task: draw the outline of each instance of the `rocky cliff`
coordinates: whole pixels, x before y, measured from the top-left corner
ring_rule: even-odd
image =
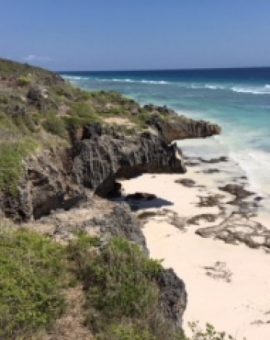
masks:
[[[69,242],[81,232],[94,236],[98,235],[106,245],[113,237],[124,238],[138,245],[146,254],[147,251],[139,223],[126,205],[119,205],[97,197],[96,194],[105,197],[119,192],[118,178],[129,178],[145,172],[158,173],[181,173],[186,171],[181,155],[181,151],[174,142],[179,139],[205,137],[220,133],[220,127],[206,122],[192,120],[178,115],[168,108],[149,105],[142,107],[137,103],[114,93],[90,93],[79,90],[66,83],[56,74],[26,65],[22,65],[0,59],[0,216],[9,218],[16,222],[24,223],[24,228],[34,230],[47,235],[59,242]],[[147,277],[152,282],[155,277],[154,289],[158,285],[160,318],[166,323],[165,332],[181,330],[182,318],[186,305],[186,293],[184,283],[170,270],[162,270],[160,275]]]
[[[113,93],[86,93],[72,87],[55,74],[25,65],[0,61],[0,108],[1,112],[0,131],[0,144],[2,155],[0,159],[0,210],[4,215],[19,221],[43,216],[58,208],[68,209],[89,195],[89,191],[105,196],[116,192],[119,188],[115,181],[119,177],[129,178],[144,172],[162,173],[178,173],[185,172],[185,166],[181,157],[181,150],[172,142],[185,138],[207,137],[221,132],[219,127],[204,121],[197,121],[180,116],[168,108],[149,105],[142,107],[135,102]]]

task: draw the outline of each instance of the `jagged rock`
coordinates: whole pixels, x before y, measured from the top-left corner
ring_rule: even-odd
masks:
[[[236,244],[243,243],[252,248],[259,248],[270,249],[270,233],[269,229],[265,227],[256,221],[252,221],[249,217],[245,217],[241,214],[233,214],[227,218],[218,225],[211,227],[197,229],[196,233],[202,237],[207,238],[211,237],[225,241],[227,243]]]
[[[169,270],[164,270],[161,276],[158,280],[158,284],[160,288],[161,292],[160,307],[164,316],[171,325],[177,330],[181,329],[182,325],[182,319],[187,303],[187,295],[184,282],[181,279],[180,280],[172,269],[167,269]]]
[[[0,193],[0,209],[8,216],[16,220],[28,220],[32,218],[39,218],[49,213],[53,210],[61,208],[67,209],[75,205],[85,194],[86,188],[101,195],[119,195],[121,187],[114,181],[119,177],[129,178],[144,172],[161,173],[182,173],[186,171],[180,150],[176,144],[170,144],[174,140],[210,136],[220,132],[220,128],[215,125],[178,116],[174,111],[167,108],[150,105],[141,108],[138,103],[115,94],[100,93],[96,98],[91,98],[91,105],[86,105],[86,109],[92,110],[101,116],[102,121],[106,128],[98,124],[89,124],[84,122],[91,121],[91,115],[85,120],[80,117],[76,122],[77,116],[73,110],[74,101],[78,104],[86,104],[87,94],[79,90],[72,90],[59,75],[45,70],[0,59],[0,77],[11,93],[9,97],[3,96],[8,104],[5,114],[9,116],[22,116],[26,130],[34,130],[38,133],[33,137],[41,140],[41,145],[44,149],[40,155],[24,160],[25,169],[18,187],[19,194],[15,197],[4,191]],[[56,133],[60,145],[69,145],[65,151],[59,145],[59,150],[51,157],[48,142],[53,131],[42,126],[46,119],[45,114],[55,111],[55,119],[61,130],[62,118],[68,120],[68,127],[64,134],[65,138],[70,132],[71,138],[68,142],[60,134]],[[124,111],[124,116],[119,113],[120,118],[125,122],[129,121],[133,124],[134,132],[127,132],[127,126],[119,127],[107,127],[106,120],[109,116],[101,115],[105,113],[112,114],[115,108]],[[0,134],[2,141],[9,137],[3,128]],[[18,80],[26,82],[23,86],[18,84]],[[19,143],[23,136],[18,136]],[[36,123],[34,116],[39,118]],[[67,156],[72,153],[72,157]]]
[[[240,201],[245,199],[250,196],[255,195],[252,192],[245,190],[243,185],[233,184],[228,184],[223,187],[218,188],[223,191],[227,192],[235,196],[235,202],[236,204]]]
[[[2,193],[0,200],[0,208],[6,216],[16,221],[26,221],[32,218],[37,219],[48,214],[52,211],[60,208],[64,209],[68,209],[74,206],[87,197],[83,188],[80,188],[73,183],[68,173],[69,163],[68,153],[64,151],[57,153],[44,150],[43,154],[36,157],[34,156],[28,159],[26,166],[25,173],[18,187],[18,194],[12,195],[9,193]]]
[[[48,97],[48,92],[46,88],[37,85],[30,88],[27,94],[27,97],[32,104],[38,107],[38,108],[42,110],[44,109],[46,104],[46,100]]]
[[[146,253],[148,252],[143,234],[141,228],[141,224],[134,213],[132,213],[129,207],[126,203],[117,203],[94,196],[82,203],[77,207],[66,211],[62,209],[53,212],[49,215],[43,217],[37,221],[23,224],[24,228],[36,229],[62,242],[68,241],[80,232],[85,232],[90,235],[100,237],[104,240],[107,240],[113,236],[124,237],[140,246]]]
[[[143,251],[148,255],[145,239],[141,229],[141,224],[135,215],[125,203],[119,204],[94,196],[90,201],[83,203],[80,208],[76,208],[66,212],[59,211],[55,212],[49,216],[43,218],[33,224],[24,224],[23,228],[35,229],[50,235],[59,241],[67,242],[75,236],[80,231],[86,232],[90,235],[99,236],[103,242],[107,242],[113,236],[124,237],[140,246]],[[163,269],[161,273],[157,278],[157,283],[160,289],[160,321],[170,325],[174,330],[180,330],[182,326],[182,320],[187,302],[187,295],[184,283],[181,279],[180,280],[171,268],[167,270]]]
[[[73,171],[73,175],[75,182],[93,190],[103,196],[112,191],[115,179],[119,177],[130,178],[136,175],[147,172],[160,173],[182,173],[186,171],[179,151],[176,145],[168,145],[164,140],[159,137],[147,132],[133,136],[127,136],[115,131],[108,133],[105,129],[101,134],[94,137],[77,142],[74,148]]]
[[[111,236],[125,237],[129,240],[141,246],[144,251],[148,253],[147,247],[146,246],[145,239],[141,230],[141,226],[139,222],[126,204],[122,204],[120,205],[116,205],[113,209],[111,213],[101,218],[94,218],[90,222],[94,226],[99,226],[102,234],[108,234]]]
[[[158,115],[151,116],[148,122],[150,126],[156,129],[162,137],[167,143],[171,143],[173,141],[189,138],[203,138],[219,134],[221,133],[221,129],[218,125],[214,124],[204,121],[198,121],[184,117],[185,116],[179,116],[172,111],[166,111],[165,114],[170,116],[163,119]]]
[[[181,151],[176,144],[168,144],[166,139],[161,135],[148,132],[139,133],[131,136],[115,128],[104,128],[99,124],[91,124],[84,127],[73,139],[74,144],[71,150],[62,151],[52,155],[48,150],[36,158],[32,158],[27,162],[25,175],[21,183],[19,196],[15,198],[6,196],[0,200],[0,207],[9,217],[13,217],[17,220],[24,220],[41,217],[58,208],[68,209],[77,204],[84,196],[85,187],[102,196],[113,195],[119,195],[121,187],[115,182],[118,177],[129,178],[142,173],[184,173],[186,169],[182,158]],[[37,97],[31,95],[31,99],[40,99],[41,93]],[[178,138],[182,137],[180,128]]]
[[[205,221],[210,222],[210,223],[214,222],[218,219],[219,215],[213,214],[199,214],[194,216],[189,219],[188,218],[187,224],[198,225],[202,220]]]
[[[217,194],[213,195],[203,196],[199,196],[199,200],[200,200],[198,204],[199,207],[212,207],[219,206],[220,204],[220,198],[221,200],[224,196]]]

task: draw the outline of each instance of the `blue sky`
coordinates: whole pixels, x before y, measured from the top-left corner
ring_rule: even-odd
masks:
[[[0,56],[57,70],[103,70],[191,68],[248,66],[270,66],[270,0],[75,0],[1,0],[0,23]]]

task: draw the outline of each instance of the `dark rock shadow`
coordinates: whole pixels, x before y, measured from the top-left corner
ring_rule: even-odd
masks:
[[[157,197],[151,200],[141,200],[129,199],[127,200],[125,196],[121,196],[113,199],[111,200],[118,202],[124,202],[128,204],[130,206],[131,210],[136,211],[143,209],[155,209],[173,205],[173,203],[167,200],[160,198]]]

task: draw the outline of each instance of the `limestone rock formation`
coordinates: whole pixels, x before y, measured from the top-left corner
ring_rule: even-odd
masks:
[[[177,115],[174,111],[164,107],[146,106],[153,111],[159,114],[152,114],[148,122],[150,126],[154,127],[168,144],[174,141],[189,138],[205,138],[211,136],[216,135],[221,133],[221,129],[218,125],[214,124],[204,121],[199,121],[187,118],[187,117]],[[167,118],[161,119],[159,113]]]
[[[130,178],[141,173],[151,172],[158,173],[181,173],[185,172],[185,167],[182,160],[181,155],[176,145],[168,145],[163,139],[148,132],[132,136],[128,136],[114,131],[110,133],[105,130],[98,129],[98,134],[91,134],[90,138],[86,138],[76,143],[74,150],[73,170],[72,170],[75,182],[93,190],[104,196],[112,191],[114,187],[114,180],[118,177]]]

